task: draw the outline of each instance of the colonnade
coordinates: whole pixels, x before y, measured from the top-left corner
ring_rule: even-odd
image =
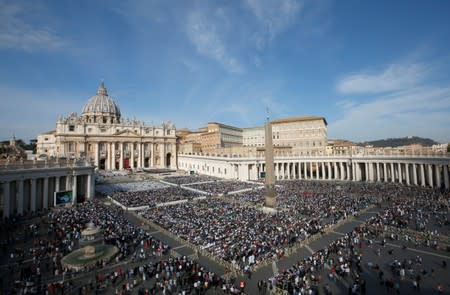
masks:
[[[329,180],[380,182],[391,182],[409,185],[450,188],[449,179],[450,158],[443,156],[386,156],[382,155],[376,156],[360,155],[362,156],[347,156],[285,157],[274,157],[274,173],[277,180],[286,179]],[[190,170],[195,172],[229,179],[250,180],[257,180],[264,177],[262,173],[266,171],[264,157],[242,157],[232,158],[212,156],[178,154],[178,166],[182,169]]]
[[[0,199],[3,218],[7,218],[14,214],[22,215],[30,212],[34,212],[54,206],[54,193],[61,191],[72,191],[72,203],[76,204],[78,200],[89,200],[94,196],[95,190],[95,178],[93,173],[94,167],[89,165],[71,165],[63,166],[58,164],[39,168],[23,165],[21,169],[13,166],[12,169],[0,169]]]
[[[357,181],[402,183],[408,185],[416,185],[434,187],[441,187],[450,188],[449,179],[449,164],[443,163],[413,163],[391,162],[385,161],[381,162],[375,161],[366,162],[360,161],[307,161],[305,162],[295,161],[293,162],[275,162],[274,170],[276,179],[296,179],[329,180]],[[256,166],[256,172],[258,176],[265,171],[265,164],[263,163]]]

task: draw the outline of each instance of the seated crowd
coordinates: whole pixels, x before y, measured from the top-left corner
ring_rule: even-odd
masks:
[[[203,183],[191,184],[185,186],[205,192],[212,195],[225,194],[241,190],[246,189],[256,188],[261,186],[254,183],[238,181],[227,180],[208,182]]]
[[[123,205],[127,207],[135,207],[146,206],[153,207],[159,204],[176,201],[183,200],[191,200],[194,198],[201,196],[200,194],[195,192],[178,187],[173,187],[169,186],[171,187],[167,187],[150,190],[141,191],[137,191],[117,192],[111,195],[111,197]]]

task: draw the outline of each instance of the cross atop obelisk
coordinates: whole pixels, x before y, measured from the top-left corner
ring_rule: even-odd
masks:
[[[266,112],[265,135],[265,160],[266,166],[265,183],[266,191],[265,202],[265,206],[271,208],[276,208],[275,191],[274,165],[273,147],[272,134],[272,128],[271,123],[269,117],[269,110],[270,109],[266,108]]]

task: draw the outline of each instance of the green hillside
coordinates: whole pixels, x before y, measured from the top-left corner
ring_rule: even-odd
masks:
[[[364,142],[360,143],[365,146],[370,145],[376,147],[394,147],[405,146],[413,144],[419,144],[423,146],[431,146],[434,144],[438,144],[437,142],[431,139],[418,137],[414,136],[409,136],[411,137],[395,138],[383,139],[371,141]]]

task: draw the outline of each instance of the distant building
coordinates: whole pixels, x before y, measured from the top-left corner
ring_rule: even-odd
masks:
[[[97,94],[91,97],[86,103],[80,117],[75,112],[64,118],[59,118],[56,123],[56,129],[39,135],[37,139],[37,151],[38,157],[78,158],[91,158],[96,168],[108,170],[149,168],[151,167],[176,169],[176,128],[170,121],[159,126],[146,125],[142,121],[123,119],[119,108],[114,99],[108,96],[107,90],[102,82],[98,89]]]
[[[186,130],[177,134],[179,137],[179,153],[193,153],[215,154],[230,155],[237,154],[241,155],[258,154],[264,151],[265,143],[264,126],[248,128],[240,128],[219,123],[211,122],[206,126],[195,132],[190,132]],[[308,116],[297,116],[299,117],[284,118],[271,121],[274,149],[274,154],[318,155],[325,154],[327,142],[327,123],[324,117]],[[194,143],[197,144],[194,152]],[[198,143],[200,146],[200,151],[198,148]]]

